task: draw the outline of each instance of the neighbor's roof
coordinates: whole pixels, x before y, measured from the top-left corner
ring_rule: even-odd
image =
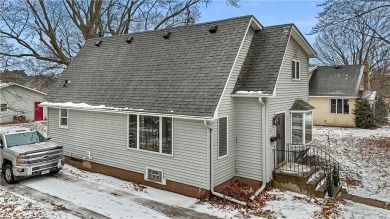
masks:
[[[15,83],[9,82],[11,83],[1,82],[0,80],[0,89],[1,89],[12,86],[16,86],[32,91],[45,95],[46,95],[46,93],[39,91],[35,89],[31,88]]]
[[[265,94],[273,92],[277,80],[284,55],[293,25],[294,24],[284,24],[286,25],[281,25],[265,27],[263,30],[255,32],[253,39],[243,66],[241,74],[236,83],[233,94],[239,91],[260,91]]]
[[[314,71],[309,84],[309,96],[339,96],[354,97],[359,95],[359,89],[362,78],[364,67],[364,65],[347,65],[343,66],[320,66]]]
[[[50,91],[47,98],[47,102],[62,102],[85,103],[91,105],[103,105],[111,107],[128,107],[134,109],[142,109],[147,112],[207,117],[212,117],[217,106],[248,26],[253,16],[246,16],[219,21],[160,30],[137,33],[88,40]],[[219,25],[216,33],[212,34],[207,30],[214,25]],[[168,31],[172,32],[169,39],[163,39],[163,33]],[[131,36],[135,37],[129,45],[125,40]],[[63,87],[65,78],[70,81],[67,87]],[[102,44],[98,47],[95,46],[95,42],[101,40]]]

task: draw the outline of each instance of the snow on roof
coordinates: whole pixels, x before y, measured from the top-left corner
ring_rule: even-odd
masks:
[[[143,109],[135,109],[126,107],[122,108],[115,107],[111,107],[103,105],[95,106],[84,103],[75,103],[71,102],[59,103],[53,103],[45,101],[40,104],[40,106],[51,107],[71,108],[78,109],[90,109],[88,110],[105,109],[112,110],[123,111],[127,110],[132,111],[147,111]]]

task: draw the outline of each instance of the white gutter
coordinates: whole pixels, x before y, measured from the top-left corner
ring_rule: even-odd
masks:
[[[213,127],[207,124],[207,120],[204,120],[204,125],[207,129],[207,145],[209,149],[210,155],[210,160],[209,164],[210,170],[210,177],[209,175],[210,183],[210,190],[212,194],[213,195],[224,199],[232,202],[237,203],[241,205],[246,206],[247,203],[242,201],[240,201],[229,196],[224,195],[215,191],[214,192],[213,177],[213,167],[212,165],[213,163],[212,146],[211,141],[212,143],[211,129],[212,131]]]
[[[263,174],[262,172],[263,180],[262,185],[249,199],[252,201],[265,189],[267,181],[267,166],[266,157],[267,159],[266,152],[267,154],[266,145],[267,141],[266,140],[266,122],[267,124],[266,117],[266,104],[263,98],[259,98],[259,101],[261,105],[262,111],[262,155],[262,164]]]

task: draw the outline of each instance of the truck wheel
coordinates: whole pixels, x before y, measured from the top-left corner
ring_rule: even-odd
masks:
[[[53,174],[54,175],[59,173],[60,171],[61,170],[57,170],[53,171],[49,174]]]
[[[5,181],[9,184],[15,183],[14,182],[14,176],[12,170],[12,166],[8,164],[6,166],[5,164],[4,172],[4,176],[3,174]]]

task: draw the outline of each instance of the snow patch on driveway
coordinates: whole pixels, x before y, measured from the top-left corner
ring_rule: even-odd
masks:
[[[112,218],[124,219],[125,218],[168,218],[160,213],[141,205],[135,203],[131,200],[118,196],[105,193],[98,191],[92,185],[90,188],[81,186],[77,184],[50,177],[43,178],[34,178],[23,181],[22,184],[29,187],[70,202],[106,216]]]

